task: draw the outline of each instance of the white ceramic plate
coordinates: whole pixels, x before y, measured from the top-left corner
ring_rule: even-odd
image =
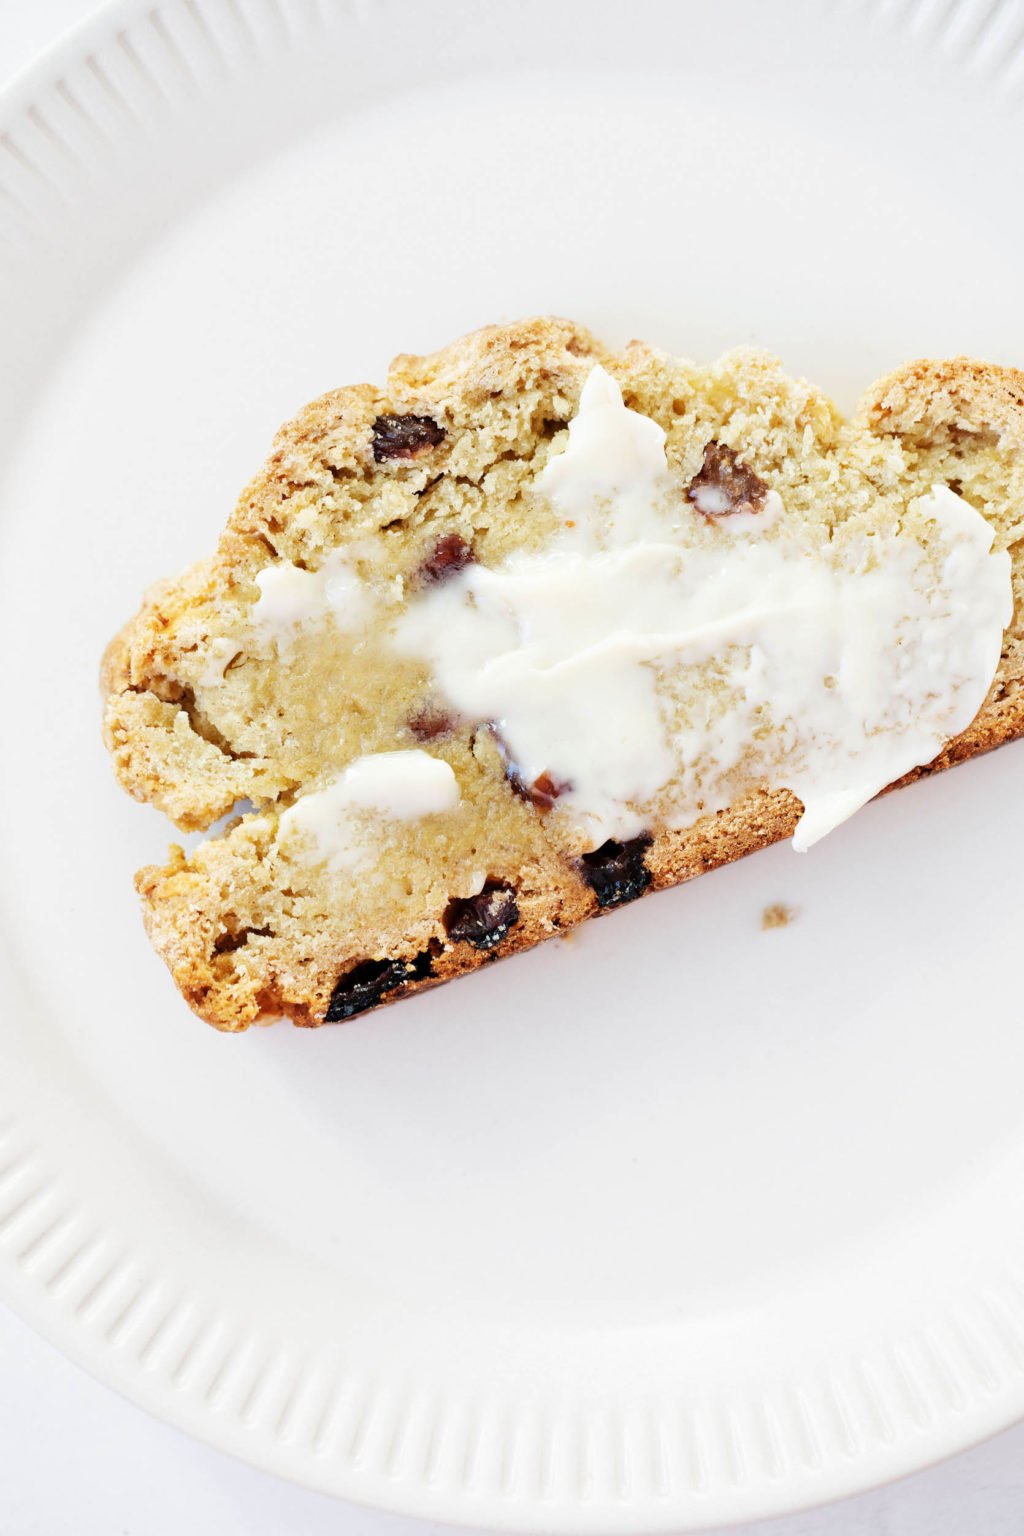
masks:
[[[952,1452],[1024,1413],[1024,1042],[1019,997],[1022,748],[1013,748],[872,807],[803,859],[784,847],[596,924],[577,937],[344,1029],[221,1037],[191,1019],[144,940],[130,876],[163,852],[169,827],[116,790],[99,740],[96,671],[101,647],[149,581],[205,552],[280,420],[329,385],[382,375],[392,351],[429,349],[482,322],[540,311],[570,312],[618,343],[635,334],[703,359],[738,341],[766,344],[850,402],[871,377],[911,355],[961,351],[1022,364],[1024,4],[854,4],[336,3],[323,0],[148,0],[111,5],[25,76],[0,103],[2,326],[2,1023],[0,1027],[0,1285],[11,1304],[91,1371],[190,1432],[311,1486],[423,1516],[548,1531],[690,1529],[836,1497]],[[761,909],[778,900],[798,909],[789,928],[762,932]]]

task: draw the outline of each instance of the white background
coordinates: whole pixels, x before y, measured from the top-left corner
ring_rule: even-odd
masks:
[[[425,1536],[433,1527],[398,1518],[373,1515],[303,1491],[243,1467],[157,1423],[90,1380],[0,1308],[0,1536],[181,1536],[321,1536]],[[1024,1425],[952,1463],[891,1488],[823,1511],[745,1530],[783,1536],[929,1536],[1017,1536],[1024,1525]],[[90,0],[0,0],[0,77],[8,77],[67,26],[88,12]]]

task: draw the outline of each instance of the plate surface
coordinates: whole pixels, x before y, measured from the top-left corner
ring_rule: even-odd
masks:
[[[618,343],[634,334],[702,359],[740,341],[767,345],[850,404],[873,377],[911,355],[964,352],[1024,364],[1024,206],[1014,193],[1024,126],[1024,4],[620,4],[153,0],[112,5],[50,54],[0,101],[1,544],[0,639],[7,662],[0,756],[2,975],[0,1034],[0,1291],[34,1324],[95,1374],[193,1434],[311,1486],[422,1516],[549,1532],[689,1530],[832,1498],[947,1455],[1024,1413],[1024,1044],[1016,970],[1024,841],[1019,745],[871,807],[802,859],[786,846],[630,909],[570,939],[344,1029],[221,1037],[190,1018],[143,938],[130,876],[164,851],[170,828],[116,790],[99,740],[96,671],[101,648],[150,580],[205,553],[280,421],[324,388],[382,374],[393,351],[430,349],[481,323],[544,310],[569,313]],[[789,927],[762,932],[762,909],[781,900],[797,912]]]

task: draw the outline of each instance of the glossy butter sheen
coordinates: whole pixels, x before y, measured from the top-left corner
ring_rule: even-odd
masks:
[[[804,850],[902,774],[930,760],[974,718],[989,689],[1012,608],[1009,557],[991,550],[992,530],[978,512],[942,485],[916,504],[930,521],[928,543],[893,533],[846,542],[841,558],[817,530],[786,529],[781,499],[772,491],[763,512],[717,518],[712,540],[686,542],[686,521],[702,516],[669,482],[662,429],[624,406],[617,383],[598,366],[588,377],[566,447],[538,477],[535,490],[561,513],[561,527],[543,550],[514,555],[494,570],[472,564],[451,581],[414,600],[396,623],[398,648],[429,660],[439,690],[468,718],[495,720],[525,779],[548,773],[572,786],[558,802],[558,814],[572,817],[593,841],[634,835],[650,822],[651,805],[667,824],[684,827],[758,781],[793,790],[805,807],[793,844]]]
[[[379,821],[407,821],[455,809],[461,796],[451,765],[419,749],[367,755],[356,759],[326,786],[301,796],[280,818],[279,835],[283,843],[312,845],[318,855],[334,869],[352,870],[372,861],[373,833]]]

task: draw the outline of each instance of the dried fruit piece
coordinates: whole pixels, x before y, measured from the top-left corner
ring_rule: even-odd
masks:
[[[581,875],[594,892],[600,907],[607,908],[631,901],[642,895],[650,885],[652,877],[643,857],[653,841],[649,834],[642,835],[624,843],[609,839],[597,849],[582,856],[580,863]]]
[[[428,702],[419,708],[408,720],[408,728],[418,741],[430,741],[449,734],[454,730],[456,723],[452,716],[439,707],[432,705]]]
[[[377,417],[372,426],[374,459],[378,463],[393,459],[413,459],[423,452],[438,446],[446,438],[446,431],[430,417],[411,414],[404,415],[387,413]]]
[[[519,919],[519,911],[514,889],[499,882],[488,881],[477,895],[467,898],[456,898],[449,902],[444,915],[445,929],[452,942],[467,942],[479,950],[488,950],[497,946]]]
[[[525,782],[513,766],[506,771],[509,781],[516,793],[530,801],[541,810],[549,810],[557,799],[572,788],[571,783],[554,779],[550,773],[544,772],[531,783]]]
[[[420,564],[418,575],[421,581],[429,585],[438,584],[452,577],[467,566],[474,559],[471,547],[459,533],[451,533],[441,536],[430,555]]]
[[[366,960],[359,963],[340,977],[335,985],[323,1022],[328,1023],[341,1022],[375,1006],[385,994],[410,981],[423,979],[432,973],[432,962],[430,952],[424,951],[410,960]]]
[[[728,447],[713,441],[707,444],[701,469],[691,483],[685,495],[709,521],[723,515],[760,512],[764,507],[769,487]]]
[[[506,743],[498,730],[492,725],[490,729],[503,762],[506,777],[515,794],[532,803],[540,810],[549,810],[557,798],[571,790],[571,782],[557,779],[546,770],[529,782],[513,758]]]

